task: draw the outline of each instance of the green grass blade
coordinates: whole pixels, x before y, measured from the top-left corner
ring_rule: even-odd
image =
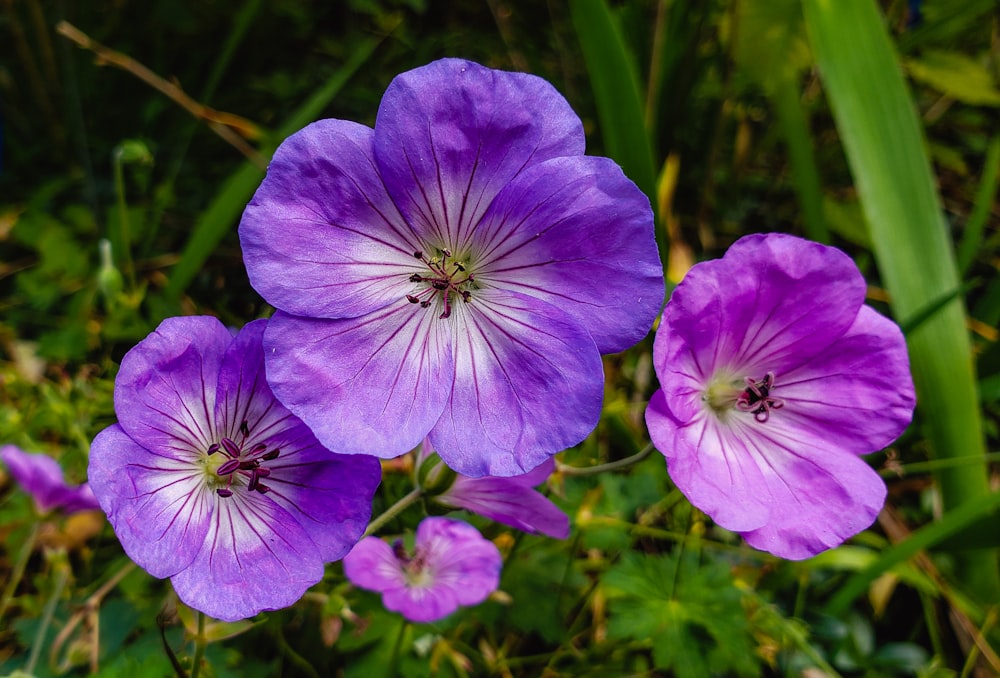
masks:
[[[237,222],[247,202],[252,196],[264,175],[263,171],[250,163],[245,163],[226,180],[217,195],[197,220],[192,235],[186,244],[178,263],[171,272],[164,294],[168,300],[177,300],[199,271],[211,253],[226,234]],[[270,158],[280,141],[317,118],[325,107],[369,58],[382,39],[373,38],[364,42],[353,52],[349,61],[281,125],[274,141],[269,142],[260,150],[263,156]]]
[[[1000,135],[993,137],[988,146],[981,181],[977,191],[973,210],[966,224],[958,254],[958,261],[959,269],[963,275],[967,272],[975,257],[977,249],[981,246],[986,223],[990,215],[991,206],[1000,184]]]
[[[891,296],[895,315],[904,325],[946,292],[960,288],[955,259],[924,147],[923,133],[880,14],[873,0],[802,0],[810,40],[871,233],[873,248],[883,280]],[[913,331],[907,339],[925,429],[933,454],[938,458],[985,454],[985,448],[970,343],[965,327],[965,308],[958,296]],[[948,513],[967,503],[981,503],[990,499],[985,465],[946,467],[935,474]],[[996,550],[963,553],[956,556],[957,578],[983,602],[1000,601],[1000,580]]]
[[[653,154],[644,121],[644,113],[638,78],[622,37],[604,0],[576,0],[570,4],[573,24],[579,38],[593,90],[606,151],[649,198],[655,209],[656,184]]]
[[[905,562],[919,553],[932,547],[973,524],[995,513],[1000,505],[1000,493],[993,493],[980,502],[974,503],[967,503],[952,511],[940,521],[925,526],[911,533],[909,537],[883,552],[875,561],[849,578],[828,601],[824,611],[834,617],[840,617],[857,597],[863,595],[870,584],[882,574],[901,562]],[[982,622],[982,611],[969,606],[963,611]]]

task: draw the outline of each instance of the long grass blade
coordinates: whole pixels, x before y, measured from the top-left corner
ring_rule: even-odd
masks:
[[[804,15],[811,43],[869,227],[879,270],[890,295],[895,316],[905,325],[944,294],[960,287],[954,255],[926,153],[922,130],[881,16],[873,0],[803,0]],[[933,454],[938,458],[986,454],[969,338],[965,328],[965,309],[961,297],[955,298],[918,326],[907,338],[922,417]],[[935,475],[947,513],[967,504],[990,500],[985,464],[941,468]],[[957,578],[983,602],[1000,601],[1000,580],[996,550],[956,553]]]

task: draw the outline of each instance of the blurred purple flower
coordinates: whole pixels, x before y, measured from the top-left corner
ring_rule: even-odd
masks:
[[[500,553],[494,544],[482,537],[475,528],[461,521],[437,517],[427,517],[418,526],[412,555],[407,553],[401,539],[391,545],[376,537],[368,537],[359,542],[343,561],[345,575],[355,586],[381,593],[385,607],[415,622],[432,622],[446,617],[459,607],[480,604],[497,588],[502,565]]]
[[[380,476],[379,464],[374,458],[337,455],[322,447],[305,425],[275,400],[265,380],[261,339],[266,321],[251,322],[235,336],[212,317],[169,318],[124,357],[115,385],[115,405],[119,423],[102,431],[93,442],[90,461],[90,482],[128,556],[155,577],[170,577],[178,596],[188,605],[218,619],[230,621],[290,605],[323,576],[324,564],[344,556],[364,533]]]
[[[434,501],[448,507],[466,510],[529,533],[542,534],[563,540],[569,536],[569,518],[555,504],[533,488],[545,482],[554,470],[555,464],[551,458],[526,474],[502,478],[475,478],[457,475],[449,488],[443,493],[433,497]]]
[[[5,445],[0,448],[0,458],[8,468],[11,475],[24,491],[31,495],[38,512],[43,515],[58,509],[66,515],[87,510],[99,510],[100,506],[90,487],[87,483],[77,486],[70,486],[65,483],[62,470],[56,461],[47,455],[26,453],[14,445]]]
[[[276,152],[264,180],[242,217],[240,238],[251,283],[277,310],[265,334],[267,375],[278,399],[310,426],[322,442],[343,452],[395,457],[415,447],[427,435],[450,468],[469,476],[518,476],[589,435],[600,417],[604,377],[600,354],[624,350],[646,336],[663,300],[663,281],[649,201],[610,159],[585,156],[582,124],[563,97],[548,82],[528,74],[496,71],[465,60],[445,59],[397,76],[383,95],[374,129],[343,120],[321,120],[290,136]]]
[[[838,250],[785,234],[745,236],[733,245],[722,259],[695,265],[672,294],[654,342],[654,365],[662,388],[654,394],[645,415],[652,440],[665,456],[671,478],[692,503],[723,527],[741,534],[750,545],[788,559],[803,559],[836,545],[871,525],[883,505],[886,489],[879,475],[858,456],[882,449],[900,435],[911,420],[915,399],[904,338],[896,325],[864,304],[866,282],[850,258]]]

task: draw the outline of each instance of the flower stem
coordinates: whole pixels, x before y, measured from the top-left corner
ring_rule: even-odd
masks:
[[[206,617],[203,612],[198,611],[197,616],[197,631],[195,652],[193,660],[190,678],[198,678],[204,656],[207,643],[205,633]]]
[[[41,525],[41,521],[36,521],[33,526],[31,531],[19,554],[9,580],[0,599],[0,619],[2,619],[4,614],[10,603],[22,578],[28,562],[33,551],[40,531]]]
[[[629,467],[641,462],[650,455],[655,448],[653,444],[649,443],[639,452],[629,457],[611,462],[589,467],[578,467],[562,464],[557,461],[557,470],[565,475],[572,476],[581,476],[596,475],[605,472],[618,470]]]
[[[34,675],[36,666],[38,661],[48,628],[51,624],[56,607],[69,578],[69,565],[64,554],[58,554],[55,564],[55,581],[52,592],[43,611],[41,619],[34,638],[28,662],[25,668],[25,672],[30,675]]]
[[[422,487],[416,487],[390,507],[383,513],[371,521],[363,536],[367,537],[373,534],[387,523],[394,518],[411,505],[421,498],[423,492]]]

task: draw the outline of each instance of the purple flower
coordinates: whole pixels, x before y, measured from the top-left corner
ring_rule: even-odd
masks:
[[[750,545],[785,558],[802,559],[836,545],[871,525],[883,505],[886,489],[878,474],[858,457],[889,445],[909,425],[915,400],[904,339],[897,326],[864,304],[865,281],[850,258],[838,250],[783,234],[746,236],[733,245],[722,259],[696,264],[674,291],[656,334],[653,362],[662,388],[654,394],[645,415],[652,440],[665,456],[671,478],[692,503],[723,527],[742,534]]]
[[[498,588],[502,564],[500,554],[495,545],[481,536],[477,530],[464,522],[438,517],[428,517],[418,526],[412,555],[407,553],[401,539],[391,546],[380,538],[368,537],[359,542],[343,561],[345,575],[356,586],[381,593],[385,607],[415,622],[432,622],[446,617],[459,607],[479,604]]]
[[[87,483],[77,486],[70,486],[65,483],[62,470],[54,459],[44,454],[30,454],[13,445],[0,446],[0,458],[8,468],[12,477],[33,499],[37,510],[41,515],[59,509],[66,515],[87,510],[96,510],[100,508],[92,490]]]
[[[267,321],[251,322],[234,337],[218,320],[210,317],[169,318],[124,357],[115,385],[115,406],[119,422],[100,433],[92,444],[89,475],[94,490],[128,556],[155,577],[169,577],[181,601],[215,618],[230,621],[290,605],[323,576],[324,564],[344,556],[364,533],[380,476],[379,462],[372,458],[337,455],[322,447],[304,424],[275,400],[265,380],[261,339]]]
[[[554,470],[554,461],[549,459],[528,473],[518,476],[499,478],[486,477],[478,478],[457,475],[451,486],[443,493],[434,497],[434,501],[452,508],[464,509],[526,532],[546,535],[561,539],[567,538],[569,534],[569,519],[554,503],[533,488],[543,483]]]
[[[468,61],[445,59],[397,76],[384,94],[374,129],[343,120],[320,120],[290,137],[279,148],[240,225],[240,237],[251,284],[278,310],[265,333],[267,375],[277,397],[313,429],[320,441],[343,452],[395,457],[415,447],[427,435],[448,466],[468,476],[522,474],[589,435],[600,417],[603,386],[601,354],[624,350],[645,336],[662,303],[663,283],[648,199],[607,159],[585,156],[581,120],[551,85],[536,76],[492,70]]]

